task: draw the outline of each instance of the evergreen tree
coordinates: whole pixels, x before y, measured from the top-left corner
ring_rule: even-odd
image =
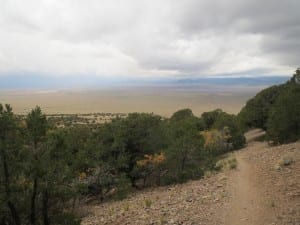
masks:
[[[22,203],[19,201],[22,199],[21,194],[22,191],[20,186],[16,182],[22,175],[21,165],[22,154],[20,142],[20,134],[17,125],[17,121],[12,111],[11,105],[4,105],[0,104],[0,223],[4,224],[8,224],[21,225],[21,213],[18,208],[21,207],[22,209]]]

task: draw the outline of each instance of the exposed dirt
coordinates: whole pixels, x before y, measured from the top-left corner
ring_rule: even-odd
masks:
[[[229,171],[222,172],[216,175],[196,181],[192,181],[185,184],[158,188],[137,193],[122,201],[113,202],[96,205],[89,205],[87,209],[89,215],[84,218],[82,223],[83,225],[106,224],[135,224],[139,225],[148,224],[189,224],[220,225],[300,225],[300,142],[274,147],[270,147],[266,142],[250,142],[247,147],[240,151],[234,153],[238,163],[237,169]]]
[[[260,221],[260,210],[261,200],[260,196],[259,189],[252,181],[252,173],[254,172],[252,166],[245,160],[241,154],[236,154],[237,161],[239,162],[237,169],[229,178],[228,182],[230,193],[232,197],[227,208],[226,213],[224,216],[225,224],[231,225],[254,224],[259,224],[258,221]]]
[[[225,224],[236,225],[234,224],[245,225],[255,224],[260,225],[271,224],[300,225],[300,142],[296,143],[274,147],[269,147],[266,143],[256,142],[248,143],[248,147],[235,154],[239,163],[237,170],[232,173],[228,180],[228,189],[231,195],[227,206],[224,212]]]

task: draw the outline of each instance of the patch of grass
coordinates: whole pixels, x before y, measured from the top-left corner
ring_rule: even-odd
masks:
[[[220,160],[216,163],[215,168],[215,170],[220,171],[223,169],[224,165],[224,160]]]
[[[237,161],[235,157],[231,156],[230,157],[220,160],[216,163],[215,168],[215,169],[219,171],[223,170],[223,171],[232,169],[236,169],[237,167],[238,162]]]
[[[271,207],[274,208],[275,206],[275,202],[273,200],[271,203]]]
[[[208,178],[216,174],[216,171],[208,170],[204,172],[204,177],[207,178]]]
[[[168,223],[167,219],[163,216],[161,217],[160,218],[159,224],[163,225]]]
[[[224,198],[228,196],[228,193],[227,192],[223,192],[222,194],[221,192],[221,197]]]
[[[279,162],[279,164],[282,168],[284,166],[288,166],[291,165],[294,161],[294,159],[290,156],[285,156],[281,158]]]
[[[274,167],[275,170],[279,170],[283,168],[284,167],[289,166],[295,162],[293,158],[290,156],[283,156],[277,163]]]
[[[152,204],[152,201],[149,199],[145,199],[145,206],[146,208],[150,208]]]
[[[113,216],[115,213],[115,209],[112,207],[110,207],[108,211],[108,215],[111,216]]]
[[[124,211],[127,211],[125,212],[129,211],[129,203],[125,203],[123,206]]]
[[[237,166],[237,162],[236,158],[232,158],[228,160],[228,164],[230,169],[235,169]]]

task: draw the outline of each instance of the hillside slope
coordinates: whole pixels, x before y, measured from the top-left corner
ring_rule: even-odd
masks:
[[[269,147],[265,142],[250,142],[246,148],[234,153],[238,163],[237,169],[223,172],[201,180],[189,182],[185,184],[162,187],[151,190],[139,192],[122,201],[106,203],[99,205],[91,205],[87,206],[88,214],[83,220],[82,225],[107,224],[202,224],[208,225],[213,224],[235,225],[236,224],[243,225],[288,224],[293,225],[300,224],[300,142],[274,147]]]

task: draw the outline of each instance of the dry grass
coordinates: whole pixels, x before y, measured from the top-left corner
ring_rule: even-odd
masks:
[[[227,158],[219,160],[216,164],[215,167],[218,170],[226,171],[227,170],[234,169],[236,168],[238,163],[236,158],[235,158],[231,153]]]

